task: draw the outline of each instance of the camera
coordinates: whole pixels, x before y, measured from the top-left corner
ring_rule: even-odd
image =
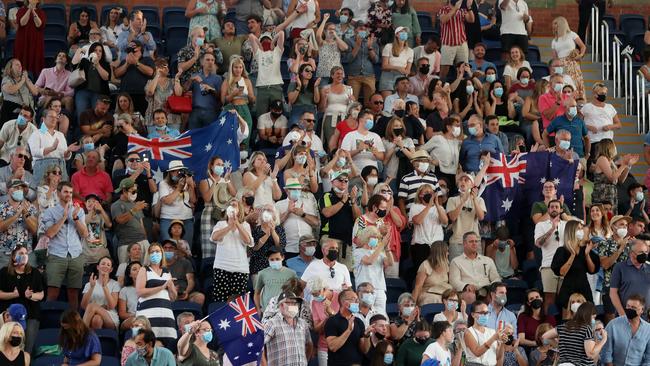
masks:
[[[129,46],[126,49],[126,53],[133,53],[135,51],[133,47]]]
[[[514,336],[512,335],[508,335],[508,338],[506,342],[505,343],[506,345],[511,346],[514,342]]]
[[[179,178],[184,178],[191,177],[193,176],[193,172],[188,169],[181,169],[178,174]]]

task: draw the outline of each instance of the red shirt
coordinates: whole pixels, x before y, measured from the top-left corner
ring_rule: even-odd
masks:
[[[349,125],[346,121],[347,120],[342,120],[336,125],[336,129],[338,130],[340,135],[339,137],[338,146],[341,146],[341,144],[345,136],[350,132],[357,130],[357,127],[352,128]]]
[[[538,100],[538,109],[540,112],[543,124],[543,128],[546,129],[550,123],[554,118],[565,114],[564,101],[569,95],[563,93],[561,97],[562,101],[556,111],[555,115],[550,119],[545,118],[543,111],[544,111],[554,106],[556,102],[556,97],[551,91],[540,96]]]
[[[517,323],[517,331],[520,333],[524,333],[527,340],[535,340],[535,334],[538,326],[543,323],[548,323],[555,328],[556,321],[553,316],[546,315],[546,319],[537,320],[531,316],[524,313],[521,313],[518,318]]]
[[[465,16],[467,13],[466,9],[460,8],[448,22],[444,23],[441,22],[441,41],[442,45],[451,46],[457,46],[466,42],[467,40],[465,29]],[[451,5],[446,5],[438,11],[437,16],[439,18],[443,15],[450,13],[453,9]]]
[[[104,201],[112,194],[113,190],[112,183],[110,177],[106,172],[99,170],[93,175],[87,175],[85,168],[73,174],[71,179],[74,193],[77,193],[80,197],[84,198],[89,194],[95,194]]]

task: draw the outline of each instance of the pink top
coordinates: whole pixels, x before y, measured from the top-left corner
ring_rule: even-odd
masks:
[[[79,194],[80,197],[84,198],[89,194],[96,194],[101,199],[105,201],[109,198],[113,192],[112,182],[109,175],[105,172],[98,169],[95,175],[87,175],[85,167],[82,170],[78,171],[72,175],[72,179],[73,189],[75,193]]]
[[[318,301],[312,300],[311,305],[312,318],[314,324],[318,324],[328,318],[323,303]],[[318,351],[327,351],[328,349],[325,337],[324,326],[319,334],[318,347]],[[338,312],[339,308],[338,299],[338,292],[332,292],[331,309]]]
[[[58,71],[55,66],[50,68],[46,68],[42,70],[35,84],[38,88],[49,88],[57,92],[63,93],[65,97],[66,96],[74,96],[74,89],[68,85],[68,79],[71,72],[67,70],[63,69],[60,71]]]
[[[543,128],[546,129],[550,123],[554,118],[565,114],[564,102],[568,96],[567,94],[562,94],[562,102],[556,111],[555,115],[552,119],[548,119],[544,117],[543,111],[547,109],[552,107],[556,102],[556,96],[550,92],[549,92],[540,96],[538,100],[538,109],[540,112],[543,124]]]

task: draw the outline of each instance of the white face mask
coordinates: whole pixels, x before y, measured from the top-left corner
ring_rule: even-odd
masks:
[[[581,305],[583,304],[581,303],[576,302],[576,303],[571,304],[570,308],[573,313],[576,313]]]
[[[423,173],[428,171],[429,167],[429,163],[427,162],[420,162],[418,165],[418,170]]]
[[[458,126],[454,126],[453,125],[452,134],[455,137],[459,137],[461,133],[461,128]]]
[[[585,239],[584,238],[584,230],[580,229],[581,230],[576,231],[575,235],[576,239],[581,240]]]
[[[271,212],[267,211],[263,211],[262,216],[262,221],[266,223],[269,222],[271,222],[273,219],[273,215]]]
[[[299,312],[299,307],[296,305],[289,305],[291,306],[287,306],[287,310],[286,311],[288,316],[293,318],[297,316]]]
[[[137,193],[129,193],[128,196],[129,201],[134,202],[136,201],[137,197]]]
[[[618,228],[616,231],[618,237],[620,238],[624,238],[626,237],[628,232],[627,228]]]
[[[367,179],[367,183],[370,185],[376,185],[378,182],[378,177],[368,177]]]
[[[306,248],[305,246],[304,254],[308,256],[313,256],[315,253],[316,247],[314,246],[307,246]]]
[[[228,206],[226,209],[226,214],[228,218],[231,218],[235,216],[235,211],[237,210],[233,207],[232,206]]]

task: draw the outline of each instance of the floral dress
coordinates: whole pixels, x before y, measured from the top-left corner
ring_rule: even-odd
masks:
[[[218,0],[208,0],[205,2],[198,0],[196,0],[196,9],[204,8],[208,8],[207,12],[202,14],[198,14],[192,17],[189,24],[189,28],[190,32],[194,27],[200,27],[207,29],[205,37],[207,41],[210,41],[221,36],[221,29],[217,14],[223,13],[222,3]],[[191,31],[188,35],[188,43],[191,43]]]
[[[253,248],[249,248],[250,254],[249,258],[250,272],[251,275],[257,274],[260,271],[268,267],[268,262],[266,254],[268,250],[276,245],[270,235],[265,244],[257,250],[253,250]],[[286,237],[284,229],[282,225],[276,225],[275,230],[280,240],[280,246],[284,252],[286,245]],[[258,224],[252,229],[252,235],[255,246],[259,243],[260,239],[266,234]]]
[[[326,78],[330,77],[330,73],[333,67],[337,66],[341,67],[341,53],[336,42],[330,43],[323,43],[319,51],[319,56],[317,69],[316,74],[317,77]]]
[[[390,9],[384,5],[380,5],[379,1],[372,4],[368,12],[368,20],[371,33],[383,44],[392,42],[392,37],[389,35],[393,34],[390,28],[392,24],[392,13]],[[379,25],[385,25],[390,27],[388,28],[380,28]],[[381,37],[385,34],[385,39]]]
[[[145,122],[146,127],[153,125],[153,112],[158,109],[162,109],[166,111],[168,120],[168,125],[178,130],[181,124],[181,116],[178,114],[174,114],[170,112],[167,106],[167,98],[173,94],[173,84],[172,80],[168,78],[166,87],[159,82],[154,91],[154,93],[152,97],[147,96],[146,98],[148,105],[145,115],[144,124]],[[149,80],[144,88],[148,88],[153,81]]]
[[[593,185],[592,202],[603,202],[610,201],[615,215],[618,207],[618,197],[617,186],[610,181],[605,174],[601,172],[602,173],[594,173],[593,178]]]
[[[191,75],[201,72],[201,67],[200,62],[201,58],[205,53],[205,49],[202,48],[200,52],[200,56],[194,64],[187,70],[183,72],[180,78],[181,84],[186,83],[190,79]],[[182,48],[177,54],[178,58],[178,63],[179,65],[193,58],[195,53],[194,48],[191,44]],[[214,49],[215,63],[218,65],[223,63],[223,55],[220,49],[216,48]]]

